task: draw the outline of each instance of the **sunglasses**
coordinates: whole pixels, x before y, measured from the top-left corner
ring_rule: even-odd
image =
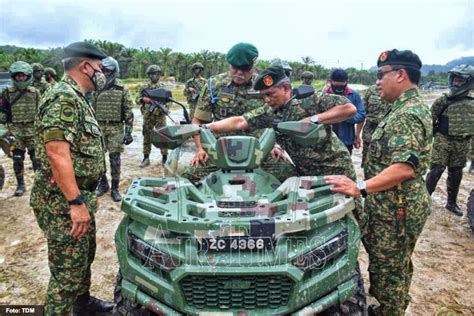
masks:
[[[379,81],[380,80],[385,76],[385,74],[392,72],[401,70],[403,68],[394,68],[396,69],[392,69],[387,71],[378,71],[376,75],[376,77]]]

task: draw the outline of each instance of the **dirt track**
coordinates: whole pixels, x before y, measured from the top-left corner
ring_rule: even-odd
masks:
[[[408,315],[474,315],[474,236],[469,229],[466,216],[456,217],[444,209],[446,198],[445,174],[433,196],[433,209],[417,245],[413,258],[415,270],[411,290],[413,300],[408,310]],[[42,304],[49,277],[46,242],[37,224],[29,204],[29,194],[33,179],[30,160],[26,165],[26,182],[28,191],[23,197],[17,198],[12,196],[16,186],[11,160],[1,156],[0,162],[5,167],[7,176],[5,187],[0,193],[0,218],[2,219],[0,229],[0,304]],[[92,293],[102,298],[112,299],[115,274],[118,268],[114,242],[114,232],[122,217],[119,203],[114,203],[107,194],[100,198],[100,206],[96,216],[97,226],[97,253],[93,268],[93,280]],[[127,148],[122,160],[123,164],[120,188],[124,194],[133,177],[141,175],[160,176],[164,173],[160,163],[161,157],[156,148],[152,150],[152,166],[145,169],[138,168],[141,158],[141,116],[137,110],[134,135],[135,141]],[[465,210],[468,194],[474,186],[474,175],[468,174],[466,167],[458,200],[461,207]],[[366,270],[368,257],[362,250],[360,257],[366,278],[366,288],[368,285]],[[353,160],[361,177],[360,162],[360,152],[356,150],[353,156]],[[431,103],[437,95],[428,95],[428,99]]]

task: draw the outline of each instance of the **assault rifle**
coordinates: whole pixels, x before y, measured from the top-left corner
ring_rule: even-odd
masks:
[[[192,103],[196,103],[198,100],[200,93],[200,89],[195,83],[193,80],[191,80],[187,82],[186,88],[192,87],[193,89],[194,87],[194,92],[191,96],[190,101]]]
[[[151,99],[151,104],[149,108],[149,112],[153,112],[157,110],[160,110],[170,118],[173,123],[178,123],[170,116],[170,112],[164,104],[168,102],[172,102],[178,104],[183,108],[183,112],[186,124],[191,124],[191,121],[188,112],[183,104],[173,99],[171,91],[163,88],[157,88],[150,90],[145,90],[143,95]]]

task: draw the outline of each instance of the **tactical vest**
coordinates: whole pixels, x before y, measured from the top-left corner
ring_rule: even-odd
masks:
[[[11,123],[25,123],[34,122],[37,110],[37,103],[35,89],[28,88],[27,92],[22,95],[11,108]],[[13,101],[21,91],[14,89],[13,92],[10,88],[8,91],[8,96],[9,102]]]
[[[441,114],[440,120],[445,120],[447,117],[448,127],[448,135],[456,137],[463,136],[474,136],[474,98],[466,97],[459,100],[454,101],[454,103],[450,104],[445,111]]]
[[[106,90],[100,93],[97,98],[95,105],[96,117],[97,121],[101,122],[105,121],[114,122],[120,122],[124,119],[122,118],[123,96],[123,90],[114,89],[112,90]]]

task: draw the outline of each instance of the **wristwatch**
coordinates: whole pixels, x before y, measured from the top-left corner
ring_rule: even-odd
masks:
[[[357,182],[356,185],[362,196],[363,197],[365,198],[368,195],[366,189],[366,182],[362,180],[361,180]]]
[[[81,205],[85,203],[85,200],[83,195],[81,194],[79,194],[75,199],[71,200],[68,201],[68,204],[71,205]]]
[[[317,115],[314,115],[310,117],[310,121],[315,124],[318,124],[319,119]]]

